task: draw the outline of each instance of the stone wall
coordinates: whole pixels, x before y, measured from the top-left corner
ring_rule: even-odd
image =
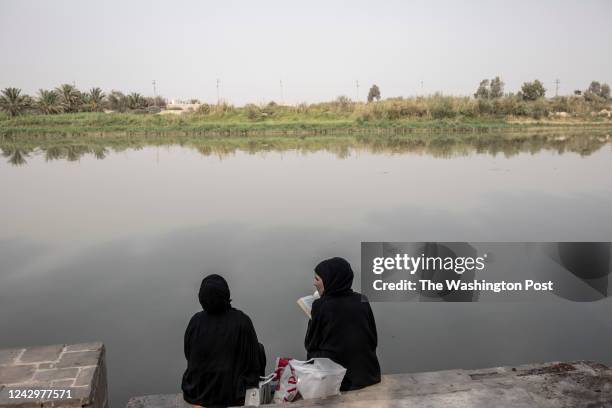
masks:
[[[98,342],[67,345],[63,344],[23,348],[5,349],[0,350],[0,407],[18,407],[22,408],[39,407],[53,407],[58,408],[79,407],[108,408],[108,399],[107,380],[104,345]],[[65,391],[63,398],[55,398],[47,395],[43,398],[30,397],[22,398],[15,398],[15,393],[19,390],[61,390],[70,391],[70,398]]]

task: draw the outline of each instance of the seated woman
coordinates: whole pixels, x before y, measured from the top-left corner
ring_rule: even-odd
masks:
[[[265,354],[262,346],[258,341],[256,333],[250,318],[241,311],[231,307],[230,291],[227,282],[221,276],[212,274],[203,279],[199,292],[199,301],[203,309],[191,318],[184,336],[184,351],[187,362],[187,368],[182,379],[183,399],[190,404],[209,407],[243,405],[246,389],[258,386],[260,375],[263,375],[265,368]]]
[[[344,259],[336,257],[320,262],[315,269],[314,285],[321,296],[313,304],[305,340],[308,359],[316,357],[327,357],[346,368],[347,370],[340,389],[344,391],[362,388],[380,382],[380,366],[376,355],[377,335],[374,317],[367,298],[351,289],[354,274],[349,263]]]

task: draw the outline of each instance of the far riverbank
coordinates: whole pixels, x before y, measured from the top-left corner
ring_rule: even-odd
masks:
[[[301,118],[297,117],[259,120],[255,121],[242,118],[209,117],[193,113],[185,113],[178,115],[158,115],[127,113],[70,113],[51,115],[27,115],[14,117],[0,116],[0,135],[69,134],[107,134],[120,132],[139,133],[164,132],[176,137],[176,132],[198,133],[207,136],[301,136],[347,134],[402,134],[426,132],[465,133],[496,131],[500,130],[527,131],[547,130],[545,131],[584,130],[612,131],[612,120],[598,117],[590,119],[578,118],[532,119],[507,117],[501,118],[475,118],[431,119],[412,118],[408,119],[361,121],[350,118]]]

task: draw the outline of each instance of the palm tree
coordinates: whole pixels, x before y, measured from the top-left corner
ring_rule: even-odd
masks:
[[[82,103],[82,97],[80,92],[75,86],[68,84],[64,84],[57,88],[56,88],[62,107],[65,112],[77,112],[79,108]]]
[[[20,114],[27,109],[30,105],[30,98],[26,95],[21,95],[21,89],[15,88],[6,88],[1,92],[0,99],[0,109],[7,112],[12,118]]]
[[[132,93],[127,96],[127,104],[129,109],[138,109],[146,106],[146,101],[143,96],[138,93]]]
[[[103,110],[103,104],[105,97],[105,95],[101,89],[97,87],[93,87],[90,91],[86,96],[87,104],[90,111],[95,112],[99,112]]]
[[[37,106],[40,111],[45,114],[53,114],[61,112],[62,108],[59,103],[59,96],[56,91],[52,90],[47,90],[39,89],[39,95],[37,101]]]

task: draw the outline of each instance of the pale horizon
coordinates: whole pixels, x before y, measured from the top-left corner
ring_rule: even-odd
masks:
[[[228,1],[221,4],[188,0],[174,2],[142,1],[121,2],[114,0],[98,3],[65,0],[50,2],[27,0],[4,0],[0,6],[0,53],[4,56],[0,79],[0,88],[14,86],[31,95],[64,83],[73,83],[83,91],[98,86],[105,91],[138,92],[147,96],[153,96],[152,80],[156,80],[157,94],[169,100],[196,98],[208,103],[217,102],[216,79],[220,80],[219,98],[234,104],[278,102],[289,104],[329,101],[342,94],[356,100],[356,80],[360,83],[359,100],[365,100],[370,85],[378,84],[383,98],[440,93],[448,95],[472,95],[482,79],[500,76],[506,84],[504,92],[517,92],[523,82],[539,79],[547,89],[547,96],[555,96],[555,79],[560,79],[559,95],[569,95],[576,89],[586,90],[591,80],[612,83],[612,54],[610,50],[612,3],[606,0],[517,2],[487,1],[388,1],[384,3],[327,1],[293,4],[277,1],[258,2]]]

